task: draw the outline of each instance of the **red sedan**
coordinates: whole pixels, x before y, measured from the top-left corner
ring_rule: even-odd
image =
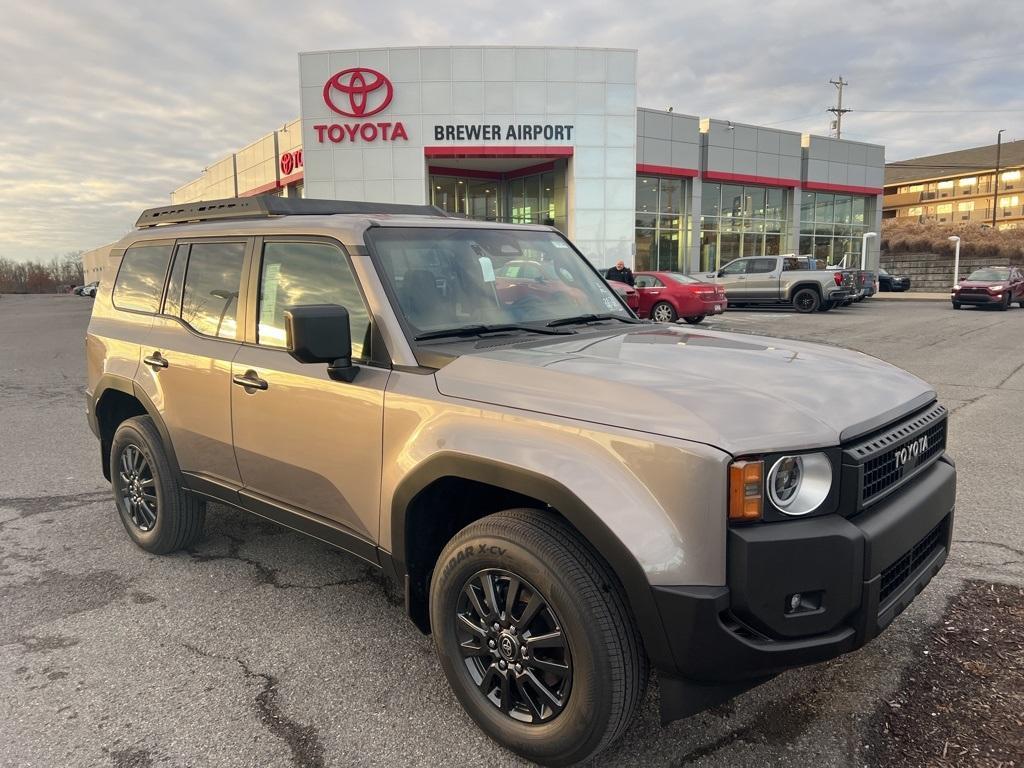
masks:
[[[724,313],[728,305],[724,289],[720,286],[702,281],[681,273],[660,271],[656,272],[638,272],[635,276],[635,286],[639,295],[639,308],[638,315],[642,318],[650,318],[658,322],[674,323],[680,317],[690,324],[700,323],[706,316]]]

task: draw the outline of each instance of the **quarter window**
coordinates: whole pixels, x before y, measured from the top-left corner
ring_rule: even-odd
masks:
[[[216,243],[193,243],[190,248],[181,301],[180,318],[200,334],[229,339],[236,339],[238,302],[245,248],[245,244],[240,242],[220,242]]]
[[[304,242],[267,242],[264,247],[261,271],[257,339],[261,345],[283,348],[287,345],[283,311],[288,307],[327,304],[341,305],[348,310],[350,321],[354,357],[364,358],[364,350],[368,350],[369,317],[355,278],[344,254],[338,247],[328,243]]]
[[[153,313],[158,310],[171,250],[171,245],[132,246],[125,252],[114,284],[112,297],[114,305],[118,308]]]

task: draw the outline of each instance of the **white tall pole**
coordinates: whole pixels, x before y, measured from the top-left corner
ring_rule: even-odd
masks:
[[[951,236],[947,239],[955,244],[953,284],[956,285],[959,281],[959,268],[960,246],[961,238],[958,236]]]
[[[877,233],[873,232],[865,232],[862,238],[861,270],[866,270],[866,264],[867,242],[869,238],[877,237]]]

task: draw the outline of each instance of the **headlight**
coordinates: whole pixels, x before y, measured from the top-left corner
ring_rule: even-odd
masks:
[[[999,292],[1003,290],[1004,286],[1002,284],[998,285],[992,286],[988,289],[994,292]]]
[[[953,286],[953,290],[955,291],[959,291],[961,288],[962,287],[958,284],[957,284]]]
[[[785,456],[777,460],[768,473],[766,484],[769,498],[773,505],[786,515],[801,516],[816,510],[827,499],[832,483],[832,465],[825,453],[814,453],[792,456]]]

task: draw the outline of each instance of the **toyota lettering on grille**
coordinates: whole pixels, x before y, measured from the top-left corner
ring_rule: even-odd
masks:
[[[894,452],[896,468],[901,468],[909,464],[916,464],[918,457],[925,453],[929,447],[929,441],[927,433]]]

